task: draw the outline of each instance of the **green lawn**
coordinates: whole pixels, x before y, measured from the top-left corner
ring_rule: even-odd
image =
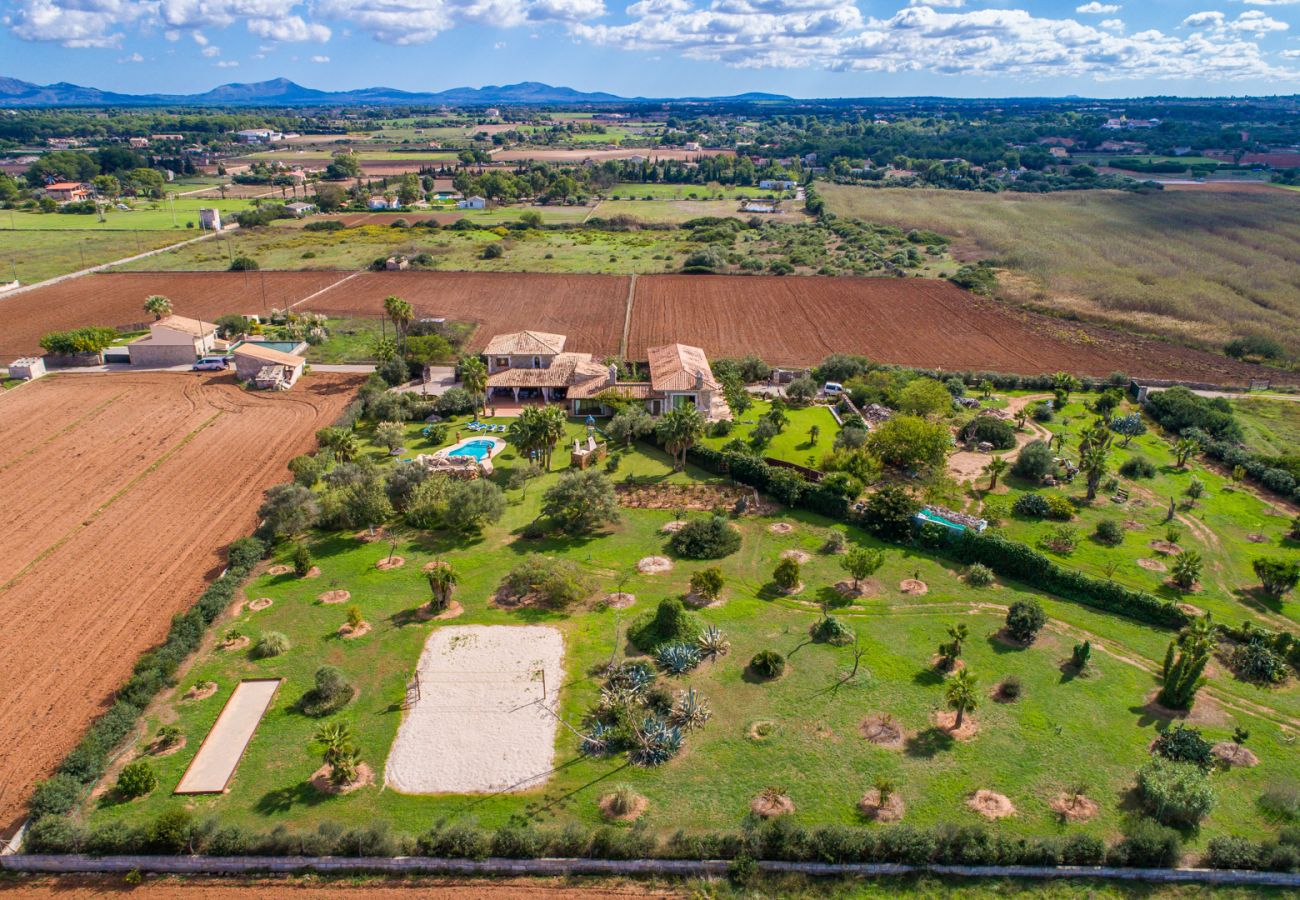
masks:
[[[762,455],[816,468],[822,456],[831,450],[839,427],[827,406],[814,405],[806,408],[787,408],[788,424],[762,451]],[[717,449],[733,440],[748,441],[758,419],[770,409],[770,402],[758,400],[749,410],[737,417],[732,431],[724,436],[711,436],[704,439],[704,445]],[[810,430],[814,425],[820,430],[815,444],[811,441]]]
[[[122,230],[97,232],[67,229],[56,231],[0,231],[0,279],[7,281],[16,277],[25,285],[184,241],[200,235],[198,231],[166,231]]]
[[[792,197],[792,192],[776,192],[751,186],[722,185],[715,183],[703,185],[699,184],[662,184],[620,183],[605,191],[606,197],[643,201],[648,198],[654,200],[734,200],[742,198],[765,198],[777,196]]]
[[[641,200],[642,199],[604,200],[597,205],[594,215],[609,218],[618,215],[628,215],[644,221],[677,224],[696,218],[709,216],[750,218],[754,214],[740,211],[740,202],[734,199],[718,200],[673,200],[669,199]],[[800,222],[807,220],[801,205],[786,200],[779,214],[766,214],[762,217],[765,221]],[[735,197],[729,190],[726,196]],[[637,197],[645,195],[638,191]]]
[[[126,212],[108,204],[104,209],[104,222],[95,214],[44,213],[9,210],[0,210],[0,232],[11,230],[38,230],[118,231],[127,230],[182,232],[191,231],[193,236],[199,235],[198,209],[212,207],[220,209],[225,216],[250,207],[250,201],[237,199],[203,199],[188,197],[180,197],[174,200],[131,201],[132,209]]]
[[[93,801],[84,814],[93,821],[146,821],[172,805],[251,826],[388,823],[397,831],[415,835],[439,819],[491,827],[521,822],[557,825],[600,822],[596,801],[615,784],[627,783],[650,799],[644,825],[657,834],[739,827],[753,795],[779,785],[795,800],[797,820],[806,824],[860,822],[854,803],[879,774],[895,779],[911,825],[978,824],[964,799],[979,787],[1008,795],[1019,812],[996,827],[1011,835],[1056,835],[1078,830],[1114,838],[1128,813],[1133,775],[1163,719],[1143,707],[1169,634],[1075,604],[1040,596],[1053,621],[1032,648],[1015,650],[997,639],[1004,606],[1031,593],[1011,583],[978,590],[966,587],[955,569],[911,550],[891,548],[866,597],[838,610],[856,630],[865,653],[857,682],[834,689],[852,662],[852,650],[808,641],[820,601],[836,601],[830,585],[844,577],[836,557],[821,550],[833,525],[816,515],[787,511],[739,519],[743,547],[718,563],[727,577],[722,606],[701,611],[698,618],[726,631],[731,653],[685,677],[663,679],[673,690],[693,685],[709,700],[714,715],[678,758],[658,769],[630,768],[623,760],[582,758],[574,735],[560,727],[555,747],[557,767],[543,788],[515,794],[406,796],[375,786],[341,797],[323,798],[306,783],[320,759],[308,742],[317,723],[292,709],[320,664],[336,665],[359,689],[359,696],[335,718],[351,723],[364,759],[380,772],[402,716],[398,701],[430,631],[449,625],[539,623],[558,627],[566,636],[565,674],[558,715],[577,726],[598,694],[597,666],[628,652],[627,625],[662,598],[681,595],[701,563],[678,559],[672,572],[651,577],[634,573],[638,558],[667,552],[662,528],[672,511],[624,509],[621,523],[594,537],[526,539],[518,532],[538,515],[540,496],[558,472],[509,492],[504,520],[471,539],[401,530],[393,534],[405,567],[382,573],[374,565],[391,551],[388,542],[364,544],[349,534],[314,533],[309,544],[323,574],[313,579],[260,575],[247,586],[247,598],[269,597],[275,605],[218,621],[214,633],[284,631],[293,647],[283,656],[261,661],[208,646],[178,677],[179,688],[152,707],[143,734],[150,739],[161,722],[175,722],[188,740],[183,751],[153,760],[162,787],[133,804]],[[1223,672],[1214,674],[1197,711],[1208,738],[1222,741],[1237,723],[1250,729],[1261,766],[1215,774],[1218,806],[1200,831],[1187,836],[1194,847],[1219,834],[1261,836],[1277,826],[1262,819],[1254,804],[1264,786],[1295,773],[1298,755],[1281,726],[1293,722],[1273,709],[1294,703],[1297,688],[1251,693],[1252,707]],[[225,794],[179,800],[169,795],[238,679],[268,676],[286,679]],[[629,611],[584,604],[568,613],[502,610],[488,603],[506,569],[531,552],[570,559],[598,579],[598,595],[620,588],[639,598]],[[955,744],[930,726],[931,715],[943,706],[944,679],[929,667],[935,647],[953,621],[967,624],[971,634],[962,658],[981,684],[978,735]],[[435,558],[449,561],[461,576],[456,596],[466,613],[452,622],[412,622],[408,613],[428,599],[422,566]],[[697,472],[673,473],[661,452],[639,447],[611,466],[615,481],[634,475],[656,485],[707,479]],[[1046,804],[1058,791],[1081,785],[1102,807],[1097,820],[1064,827]],[[890,712],[910,735],[903,750],[881,749],[859,737],[858,723],[872,712]],[[355,642],[336,637],[347,607],[320,605],[315,596],[337,587],[348,590],[374,630]],[[788,598],[773,591],[769,575],[784,550],[807,553],[802,593]],[[776,682],[756,683],[744,673],[747,660],[766,647],[788,654],[791,669]],[[1078,678],[1061,665],[1082,637],[1093,639],[1095,670]],[[993,703],[986,693],[1008,676],[1020,678],[1024,691],[1017,703]],[[221,687],[215,697],[195,703],[177,699],[195,681],[209,679]],[[495,459],[499,484],[521,463],[512,447]],[[915,576],[930,586],[923,596],[903,595],[898,582]],[[406,454],[432,450],[412,424]],[[764,740],[747,736],[760,720],[775,726]],[[874,539],[848,528],[850,543],[873,546]],[[383,466],[390,458],[367,443],[365,452]],[[772,532],[777,521],[794,525],[789,535]],[[571,421],[566,440],[585,432]]]
[[[1258,452],[1272,454],[1295,453],[1300,443],[1300,402],[1283,399],[1252,398],[1232,400],[1233,412],[1245,431],[1245,443]]]

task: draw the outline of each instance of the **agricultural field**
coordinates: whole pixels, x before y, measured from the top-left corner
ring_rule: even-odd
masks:
[[[264,315],[274,308],[287,308],[347,277],[347,273],[334,272],[236,272],[127,274],[97,273],[5,297],[0,304],[0,363],[40,351],[39,340],[45,333],[93,325],[135,330],[144,326],[150,316],[142,310],[145,299],[152,294],[168,295],[177,314],[211,321],[226,313]]]
[[[0,637],[0,673],[6,685],[0,728],[3,792],[0,796],[0,830],[9,834],[22,817],[24,798],[36,780],[47,776],[129,675],[136,657],[165,636],[173,614],[183,610],[224,565],[224,546],[254,527],[259,489],[277,480],[286,460],[314,445],[314,430],[332,422],[356,390],[356,377],[308,375],[290,395],[245,393],[229,375],[130,374],[106,376],[53,375],[0,396],[0,503],[8,510],[28,510],[28,522],[0,536],[0,612],[8,623]]]
[[[615,200],[599,201],[593,214],[606,218],[623,215],[630,216],[644,221],[677,224],[701,217],[733,217],[747,219],[757,214],[741,210],[739,201],[733,199],[723,200],[658,200],[631,199]],[[791,201],[785,201],[780,212],[764,214],[762,220],[786,223],[795,223],[811,221],[800,206]]]
[[[1218,346],[1237,335],[1263,333],[1281,339],[1293,353],[1300,348],[1300,207],[1269,187],[1261,191],[1164,191],[1153,194],[1084,191],[1036,195],[933,190],[879,189],[824,185],[824,196],[831,211],[906,228],[927,228],[953,237],[958,257],[990,259],[1005,270],[998,293],[1008,300],[1186,341]]]
[[[179,240],[187,231],[191,237],[200,235],[198,212],[200,208],[218,208],[224,217],[250,207],[249,201],[240,199],[212,200],[183,196],[170,200],[136,201],[131,210],[120,210],[110,204],[103,209],[104,220],[94,213],[86,214],[45,213],[9,210],[0,211],[0,235],[7,239],[9,230],[63,231],[70,230],[99,232],[120,231],[170,231],[172,239]]]
[[[1270,455],[1294,454],[1300,445],[1300,403],[1296,399],[1253,397],[1233,399],[1232,404],[1233,412],[1244,430],[1244,443],[1255,451]]]
[[[774,365],[813,365],[832,352],[861,353],[875,360],[925,367],[1039,374],[1065,368],[1075,373],[1104,376],[1119,370],[1135,376],[1223,380],[1243,384],[1258,369],[1223,357],[1118,332],[1008,309],[996,302],[961,290],[947,282],[929,279],[752,277],[662,275],[638,279],[628,342],[628,358],[642,358],[647,347],[688,336],[712,356],[729,356],[752,352]]]
[[[856,805],[880,778],[892,784],[908,826],[987,824],[970,803],[977,790],[998,794],[996,831],[1014,837],[1088,835],[1114,840],[1133,814],[1133,775],[1173,718],[1151,702],[1169,633],[1001,580],[980,589],[965,583],[962,570],[913,548],[884,547],[864,531],[768,503],[732,519],[741,547],[715,562],[691,561],[671,551],[666,525],[700,516],[736,488],[693,468],[674,472],[662,452],[640,444],[608,465],[620,496],[619,522],[576,538],[525,532],[566,465],[557,453],[556,470],[519,485],[510,475],[525,463],[512,445],[495,457],[492,480],[506,490],[504,516],[473,534],[413,529],[391,520],[379,541],[352,530],[310,532],[305,543],[319,572],[300,579],[291,572],[289,544],[281,545],[214,630],[213,638],[148,712],[140,737],[117,763],[143,758],[158,775],[158,788],[128,803],[111,792],[117,766],[77,816],[97,828],[145,824],[183,804],[197,817],[262,832],[280,825],[313,831],[325,822],[353,828],[383,821],[396,835],[421,835],[434,823],[476,827],[600,825],[600,800],[622,784],[645,800],[638,821],[654,837],[735,829],[753,818],[750,805],[767,794],[785,795],[796,823],[872,826]],[[719,601],[694,611],[695,622],[721,629],[729,649],[685,674],[657,676],[670,693],[694,688],[713,715],[687,734],[685,751],[657,768],[631,765],[621,756],[583,755],[574,731],[557,727],[553,763],[540,787],[475,794],[406,794],[384,785],[386,761],[411,704],[438,703],[440,694],[427,683],[416,701],[403,700],[423,646],[445,629],[468,640],[474,626],[544,626],[562,635],[564,680],[552,705],[559,720],[579,732],[600,695],[604,665],[641,656],[627,636],[663,599],[686,596],[691,575],[712,564],[724,573]],[[1188,719],[1212,741],[1226,741],[1235,727],[1248,728],[1259,765],[1219,770],[1211,778],[1218,803],[1201,827],[1183,832],[1193,854],[1216,835],[1269,836],[1279,827],[1255,805],[1262,793],[1295,780],[1296,680],[1269,692],[1243,685],[1216,667]],[[180,800],[170,794],[239,679],[283,677],[284,681],[225,794]],[[534,554],[567,561],[592,580],[585,597],[561,609],[503,603],[498,592],[507,569]],[[325,794],[312,784],[322,760],[312,737],[321,721],[347,723],[373,780],[343,794]],[[967,627],[960,660],[979,685],[978,703],[957,739],[942,726],[947,678],[934,667],[935,647],[957,623]],[[886,560],[855,599],[834,587],[847,577],[827,542],[837,531],[853,546],[882,548]],[[304,712],[317,669],[335,666],[356,692],[341,710],[317,718]],[[1009,641],[1002,630],[1007,606],[1031,597],[1042,604],[1049,623],[1029,646]],[[450,565],[459,576],[449,613],[439,619],[420,613],[430,594],[425,572],[432,564]],[[486,709],[506,686],[490,672],[440,672],[459,698],[471,678]],[[856,634],[844,647],[809,637],[827,607]],[[402,457],[433,451],[467,423],[456,417],[442,442],[423,438],[418,424],[406,426]],[[1097,804],[1093,814],[1068,823],[1050,805],[1077,791]],[[762,678],[747,663],[769,648],[788,660],[781,678]],[[773,568],[786,557],[800,560],[799,585],[786,593],[773,584]],[[359,457],[386,469],[395,461],[363,425]],[[247,647],[273,631],[285,637],[283,653],[257,660]],[[174,726],[185,744],[166,755],[149,751],[161,726]],[[1082,673],[1069,665],[1073,645],[1091,640],[1093,659]],[[560,447],[587,433],[580,421],[570,420]],[[350,603],[365,625],[344,630]],[[431,763],[455,767],[463,761],[444,755]],[[651,557],[664,557],[654,574],[643,571]],[[1000,692],[1009,681],[1020,688],[1012,698]]]
[[[87,268],[113,262],[145,252],[170,246],[198,236],[199,232],[130,230],[106,231],[64,229],[53,231],[21,230],[0,230],[0,280],[7,282],[16,278],[24,284],[32,284]],[[8,343],[11,335],[0,333],[0,346]],[[4,302],[14,302],[12,297]]]
[[[794,192],[775,192],[751,186],[710,184],[633,183],[624,181],[608,189],[604,194],[611,200],[711,200],[728,200],[779,196],[792,197]]]

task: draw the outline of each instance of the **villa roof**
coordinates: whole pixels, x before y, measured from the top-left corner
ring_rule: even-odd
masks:
[[[532,331],[518,332],[494,336],[483,351],[487,355],[549,355],[558,354],[563,351],[566,340],[566,335]]]
[[[606,378],[608,371],[605,366],[592,362],[591,354],[566,352],[556,354],[548,368],[510,368],[489,375],[487,384],[489,388],[516,388],[567,387]]]
[[[648,357],[651,376],[650,383],[657,392],[686,391],[702,388],[716,390],[720,387],[715,380],[705,353],[701,348],[682,344],[672,344],[649,348]]]
[[[612,385],[606,380],[593,380],[582,383],[570,388],[568,395],[568,399],[588,399],[601,395],[607,391],[630,399],[641,400],[656,398],[662,398],[662,394],[654,390],[648,382],[618,382]]]
[[[214,324],[178,315],[169,315],[153,323],[151,327],[160,327],[198,337],[203,337],[214,333],[217,328]]]

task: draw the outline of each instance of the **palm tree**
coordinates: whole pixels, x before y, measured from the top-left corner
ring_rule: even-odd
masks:
[[[552,456],[555,448],[564,437],[566,418],[563,409],[557,406],[545,406],[538,411],[536,423],[538,438],[544,453],[545,467],[549,472],[551,466]]]
[[[529,457],[541,447],[540,431],[537,420],[537,407],[525,407],[509,426],[506,437],[509,442],[517,447],[523,457]]]
[[[1064,372],[1057,372],[1051,376],[1052,390],[1058,406],[1063,406],[1068,402],[1070,394],[1080,387],[1080,382],[1071,374]]]
[[[331,448],[339,462],[350,462],[355,459],[360,449],[355,434],[350,431],[342,431],[335,440]]]
[[[1181,438],[1174,444],[1173,451],[1177,460],[1177,464],[1179,468],[1186,468],[1188,460],[1200,450],[1200,446],[1198,442],[1191,438]]]
[[[399,344],[404,348],[407,329],[414,316],[413,309],[410,303],[401,298],[394,295],[390,295],[384,299],[384,309],[389,318],[393,321]]]
[[[947,627],[947,633],[952,640],[940,644],[938,650],[942,667],[946,669],[951,668],[961,656],[964,643],[970,634],[968,628],[965,624],[959,623]]]
[[[163,317],[172,315],[173,309],[173,305],[171,300],[165,296],[161,295],[151,295],[146,300],[143,307],[145,311],[154,315],[156,321],[161,320]]]
[[[950,708],[956,711],[953,729],[960,729],[963,723],[965,713],[976,709],[978,705],[978,695],[976,679],[966,670],[958,672],[949,682],[946,691],[946,699]]]
[[[820,426],[815,424],[810,427],[808,432],[810,443],[815,446],[817,444],[820,434]]]
[[[1191,589],[1200,577],[1203,565],[1201,555],[1196,551],[1188,550],[1180,553],[1174,558],[1171,573],[1171,579],[1177,586],[1186,591]]]
[[[662,417],[656,428],[658,435],[674,459],[674,469],[684,469],[686,460],[686,452],[696,443],[703,433],[704,427],[704,417],[693,404],[687,404],[673,409]]]
[[[1009,467],[1008,461],[1002,455],[994,455],[984,468],[984,472],[990,476],[989,491],[996,489],[998,479]]]
[[[487,369],[482,359],[476,356],[463,357],[460,363],[461,377],[466,390],[475,398],[475,412],[483,403],[487,385]]]
[[[428,573],[427,578],[433,596],[432,607],[439,610],[446,609],[449,605],[455,586],[458,582],[458,577],[449,563],[438,561]]]
[[[322,760],[330,769],[330,780],[335,784],[347,784],[355,779],[360,760],[358,752],[353,743],[353,736],[347,723],[335,722],[321,725],[314,734],[313,741],[323,748]]]
[[[1085,442],[1081,450],[1080,463],[1080,469],[1086,477],[1086,499],[1090,501],[1096,498],[1097,492],[1102,479],[1106,473],[1109,459],[1107,445]]]

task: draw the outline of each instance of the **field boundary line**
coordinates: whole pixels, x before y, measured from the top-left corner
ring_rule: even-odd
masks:
[[[30,448],[23,453],[6,464],[0,467],[0,473],[15,465],[40,451],[44,447],[69,433],[85,421],[120,400],[128,392],[124,391],[110,398],[50,435],[38,445]],[[0,396],[4,396],[18,388],[11,388]],[[24,382],[24,384],[34,383],[35,379]]]
[[[539,858],[535,859],[486,858],[481,860],[426,857],[227,857],[136,855],[101,857],[79,855],[20,854],[0,857],[0,870],[46,874],[119,874],[135,871],[153,874],[189,874],[200,875],[290,873],[389,873],[507,875],[554,875],[726,877],[732,862],[725,860]],[[926,865],[763,860],[754,863],[759,870],[772,873],[794,873],[820,877],[887,877],[922,874],[969,878],[1102,879],[1164,883],[1196,883],[1285,887],[1300,887],[1300,874],[1279,872],[1185,868],[1176,869],[1073,866],[1058,867]]]
[[[297,301],[289,305],[287,309],[291,310],[302,304],[334,289],[366,272],[368,270],[362,269],[353,272],[341,278]]]
[[[0,301],[38,288],[50,286],[108,269],[112,267],[140,260],[199,242],[211,239],[230,230],[238,229],[239,225],[235,224],[220,232],[211,232],[173,244],[157,248],[134,255],[86,268],[7,291],[0,297]],[[15,229],[16,232],[24,229]]]
[[[80,522],[68,531],[30,561],[20,570],[0,586],[0,594],[5,592],[37,565],[56,551],[80,531],[86,528],[116,502],[183,448],[224,414],[225,410],[218,410],[215,414],[187,434],[165,453],[132,479]]]
[[[626,355],[635,298],[635,293],[638,277],[637,273],[631,273],[625,304],[625,318],[622,331],[619,353],[620,357],[625,359]]]

